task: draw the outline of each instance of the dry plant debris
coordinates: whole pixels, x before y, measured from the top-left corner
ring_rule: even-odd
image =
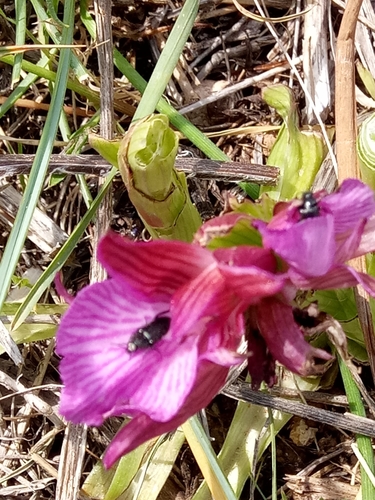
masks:
[[[231,2],[202,2],[193,32],[166,91],[169,101],[202,130],[216,133],[218,146],[234,161],[264,163],[275,133],[251,128],[279,125],[279,121],[260,99],[260,88],[275,82],[284,82],[292,87],[298,100],[302,123],[307,126],[330,126],[334,120],[333,102],[335,98],[333,79],[337,33],[345,3],[324,1],[306,2],[304,15],[278,23],[263,22],[241,14]],[[23,366],[17,369],[4,353],[0,359],[0,497],[36,500],[86,498],[79,488],[121,423],[115,419],[98,430],[68,425],[58,416],[59,385],[58,366],[53,339],[23,345]],[[104,42],[113,36],[113,44],[147,80],[180,8],[178,2],[113,0],[111,18],[100,16],[101,2],[91,5],[89,11],[95,16],[101,39],[92,41],[81,20],[77,3],[75,42],[87,48],[74,50],[86,73],[79,84],[91,94],[79,93],[79,88],[67,90],[65,111],[70,130],[76,131],[93,116],[103,94],[109,99],[101,108],[100,133],[111,139],[113,123],[127,127],[141,96],[113,67],[110,46]],[[324,499],[355,498],[358,492],[357,462],[350,447],[353,433],[342,431],[310,416],[303,428],[312,430],[308,439],[295,437],[301,422],[300,417],[294,417],[278,437],[279,485],[290,499]],[[25,155],[22,171],[12,169],[12,162],[23,160],[14,154],[33,155],[41,135],[50,101],[50,85],[44,77],[31,83],[25,95],[0,118],[0,256],[8,235],[25,181],[31,157]],[[106,168],[99,160],[98,170],[73,170],[67,162],[64,180],[47,179],[17,270],[17,277],[24,277],[29,269],[43,269],[50,263],[55,251],[72,231],[86,209],[76,172],[85,173],[90,192],[96,193]],[[93,268],[92,254],[96,238],[110,226],[135,239],[148,238],[120,182],[116,181],[109,197],[63,271],[68,289],[77,291],[90,281],[100,279],[101,271]],[[191,498],[201,477],[193,459],[186,448],[158,498]],[[374,43],[375,15],[370,0],[363,0],[355,35],[356,57],[375,75]],[[192,194],[209,205],[211,214],[220,213],[229,190],[237,190],[236,186],[216,177],[210,164],[212,181],[193,180],[191,184]],[[235,408],[229,399],[219,395],[207,413],[218,452]],[[261,5],[255,0],[241,3],[248,12],[268,18],[300,13],[300,3],[267,0]],[[15,18],[14,3],[4,0],[1,6],[6,16],[0,16],[0,47],[15,44],[15,28],[9,20]],[[346,402],[337,400],[336,386],[317,403],[315,418],[323,408],[342,415]],[[37,311],[25,323],[53,327],[58,321],[60,313]],[[10,66],[0,62],[0,104],[11,93]],[[329,157],[318,177],[318,184],[332,187],[335,182],[334,169]],[[269,494],[270,463],[267,454],[258,477],[258,486]],[[78,140],[68,143],[60,135],[53,151],[58,155],[69,149],[80,151]],[[356,112],[363,114],[370,102],[358,83]],[[30,3],[28,27],[36,36],[40,22]],[[52,306],[61,304],[52,287],[42,300]],[[26,61],[37,62],[39,53],[31,51],[25,54]],[[304,395],[309,404],[320,394]],[[364,375],[370,377],[365,366]]]

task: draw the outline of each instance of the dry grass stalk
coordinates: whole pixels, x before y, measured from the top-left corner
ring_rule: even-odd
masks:
[[[344,13],[337,41],[336,82],[336,103],[335,110],[337,158],[339,167],[338,171],[339,183],[348,178],[360,178],[360,174],[356,148],[357,130],[357,117],[355,93],[355,66],[354,62],[355,46],[355,33],[362,0],[349,0]],[[359,318],[364,336],[373,378],[375,382],[375,338],[372,315],[369,302],[369,294],[359,285],[356,291],[356,300]],[[352,264],[358,272],[366,272],[366,266],[365,257],[360,257]]]

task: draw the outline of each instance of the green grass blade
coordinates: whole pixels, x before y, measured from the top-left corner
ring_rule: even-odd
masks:
[[[45,10],[43,4],[38,0],[31,0],[34,9],[39,20],[44,23],[43,25],[45,30],[50,38],[57,44],[63,44],[62,39],[61,30],[64,25],[62,22],[59,29],[55,25],[48,20],[52,17],[53,6],[49,16]],[[86,69],[73,52],[71,56],[70,64],[77,78],[83,78],[88,74]],[[49,5],[52,6],[52,0]]]
[[[159,101],[162,96],[174,70],[188,38],[191,32],[198,10],[199,2],[196,0],[186,0],[173,28],[168,38],[165,46],[159,58],[134,116],[134,120],[145,118],[149,114],[153,113]]]
[[[99,107],[100,103],[100,97],[98,93],[89,89],[84,85],[80,84],[77,80],[73,80],[69,79],[65,87],[71,90],[88,99],[91,103],[97,107]],[[48,70],[30,62],[23,59],[22,64],[22,69],[27,72],[36,75],[41,78],[54,82],[59,78],[58,73]],[[14,64],[14,56],[8,55],[0,57],[0,61],[13,66]],[[62,51],[70,51],[70,49],[62,49]]]
[[[339,366],[351,413],[361,417],[366,417],[366,413],[360,392],[343,358],[339,354],[338,356]],[[371,438],[357,433],[356,437],[356,441],[359,450],[368,466],[370,472],[374,475],[375,471],[374,451],[372,447]],[[375,498],[375,488],[371,480],[364,467],[361,466],[361,474],[362,496],[363,499],[371,499]]]
[[[217,457],[207,436],[197,416],[192,416],[182,427],[184,433],[192,451],[210,488],[212,495],[217,500],[238,500],[227,478],[223,472]]]
[[[62,49],[57,74],[57,84],[51,102],[51,106],[49,110],[40,142],[30,174],[28,183],[21,203],[0,264],[0,310],[5,300],[10,283],[20,255],[34,210],[38,201],[45,177],[55,137],[64,100],[70,65],[70,49]],[[74,25],[74,13],[75,9],[74,0],[66,0],[64,8],[64,21],[69,27],[64,29],[62,38],[63,44],[71,44],[73,39]]]
[[[17,311],[12,322],[12,329],[17,329],[30,313],[43,293],[48,287],[53,280],[56,274],[62,267],[76,246],[91,220],[94,216],[109,187],[113,179],[118,172],[118,168],[113,168],[106,178],[101,190],[91,205],[89,209],[85,214],[68,239],[61,248],[54,258],[51,263],[32,288],[26,298]]]
[[[17,99],[21,98],[29,88],[31,84],[37,80],[38,76],[30,72],[17,86],[12,92],[4,103],[0,107],[0,118],[3,117],[8,110],[13,107]],[[42,55],[41,60],[37,64],[38,66],[43,67],[48,64],[48,60],[46,56]],[[15,57],[14,60],[15,63]]]
[[[20,46],[25,44],[26,36],[26,0],[15,0],[16,27],[16,31],[15,44]],[[20,79],[21,66],[23,58],[23,53],[21,52],[15,56],[15,63],[13,67],[11,83],[12,88]]]

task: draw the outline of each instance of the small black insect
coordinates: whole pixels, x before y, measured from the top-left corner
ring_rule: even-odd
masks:
[[[171,320],[169,317],[161,316],[155,319],[151,322],[140,328],[132,335],[127,345],[128,352],[133,352],[139,349],[146,349],[151,347],[161,339],[168,331],[170,326]]]
[[[302,219],[311,218],[319,216],[320,212],[320,208],[318,202],[315,198],[313,192],[308,191],[302,194],[302,204],[298,209]]]

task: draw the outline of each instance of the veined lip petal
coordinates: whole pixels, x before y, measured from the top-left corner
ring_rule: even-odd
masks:
[[[57,352],[64,357],[60,365],[61,375],[65,386],[61,401],[60,412],[74,422],[85,422],[92,425],[98,425],[110,413],[118,415],[118,407],[141,411],[160,421],[170,419],[179,409],[194,383],[198,360],[197,343],[199,339],[192,336],[181,340],[177,350],[174,340],[162,339],[151,349],[141,349],[131,354],[127,349],[127,345],[134,332],[168,310],[169,303],[141,301],[139,297],[126,296],[122,294],[121,283],[113,279],[85,288],[75,299],[68,314],[62,320],[58,335]]]
[[[173,430],[185,422],[188,418],[207,406],[224,384],[228,373],[228,368],[203,361],[199,367],[195,389],[189,395],[184,404],[173,418],[165,422],[157,422],[151,419],[146,415],[140,415],[136,417],[128,424],[120,430],[112,441],[105,454],[104,461],[106,468],[110,467],[123,455],[130,452],[144,442],[159,435]]]

